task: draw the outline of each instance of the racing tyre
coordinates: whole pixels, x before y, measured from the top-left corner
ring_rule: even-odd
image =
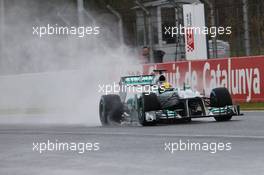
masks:
[[[99,105],[99,111],[100,119],[102,126],[107,126],[116,124],[120,124],[121,122],[123,110],[123,106],[121,100],[119,96],[114,94],[110,94],[112,95],[103,95],[101,98]]]
[[[213,89],[210,95],[210,106],[213,107],[219,108],[222,107],[233,105],[231,96],[227,88],[221,87],[219,88],[217,88]],[[232,114],[221,117],[215,117],[215,120],[218,121],[226,121],[231,120],[232,116]]]
[[[142,94],[142,96],[139,100],[138,107],[138,113],[139,123],[143,126],[151,126],[156,125],[156,121],[147,121],[146,118],[146,112],[158,110],[160,110],[160,104],[158,100],[157,95],[153,93],[149,94]]]

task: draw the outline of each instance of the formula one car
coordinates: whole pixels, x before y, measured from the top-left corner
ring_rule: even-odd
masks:
[[[214,117],[216,121],[228,121],[234,116],[241,115],[239,105],[233,105],[231,96],[227,88],[221,87],[213,89],[210,94],[210,97],[206,97],[197,91],[193,90],[185,84],[183,88],[174,88],[167,84],[165,75],[161,74],[166,70],[157,70],[154,72],[159,72],[159,75],[146,75],[122,77],[120,81],[120,90],[119,94],[110,94],[102,96],[99,105],[100,122],[103,126],[120,124],[130,122],[137,122],[144,126],[150,125],[154,125],[160,122],[165,121],[183,120],[184,121],[190,122],[192,118],[197,118]]]

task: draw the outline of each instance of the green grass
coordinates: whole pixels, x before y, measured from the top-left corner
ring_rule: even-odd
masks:
[[[255,103],[242,103],[240,104],[240,108],[243,110],[264,110],[264,102],[257,102]]]

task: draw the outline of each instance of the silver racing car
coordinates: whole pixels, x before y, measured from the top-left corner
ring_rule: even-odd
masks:
[[[209,97],[207,97],[185,85],[181,88],[174,88],[170,86],[163,74],[164,70],[155,70],[160,74],[121,77],[120,84],[120,90],[119,94],[113,94],[103,95],[100,100],[99,107],[100,120],[103,126],[112,125],[120,125],[124,123],[130,123],[137,122],[144,126],[157,124],[157,123],[180,120],[190,122],[192,118],[197,118],[214,117],[216,121],[229,121],[233,116],[237,116],[241,115],[239,105],[234,105],[228,89],[221,87],[213,89],[212,90]]]

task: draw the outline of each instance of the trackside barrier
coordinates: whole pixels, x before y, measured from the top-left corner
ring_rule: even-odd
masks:
[[[143,73],[147,74],[151,73],[153,69],[167,69],[166,76],[169,82],[174,86],[178,86],[182,87],[185,83],[191,86],[192,88],[209,95],[212,88],[219,87],[227,87],[232,95],[234,101],[239,102],[264,102],[264,56],[253,56],[251,57],[236,57],[230,58],[216,59],[193,61],[187,61],[173,62],[154,64],[149,64],[143,65]]]

